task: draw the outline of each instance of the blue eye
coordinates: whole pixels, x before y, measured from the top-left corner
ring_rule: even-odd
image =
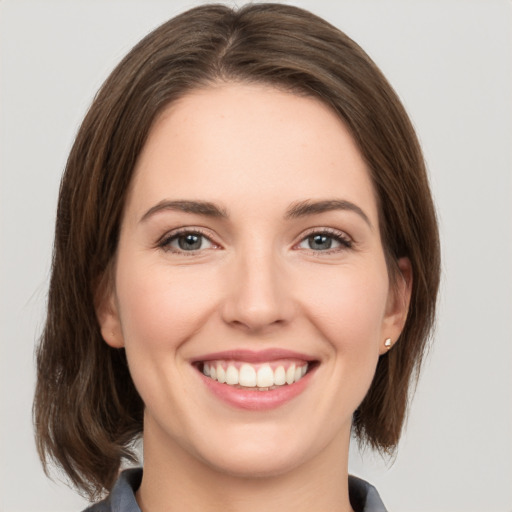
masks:
[[[310,249],[315,250],[324,250],[331,249],[334,241],[332,237],[321,234],[317,234],[307,238],[308,245]]]
[[[336,250],[344,248],[350,248],[352,245],[351,241],[340,234],[317,232],[305,237],[298,245],[299,248],[314,251],[323,251]]]
[[[160,247],[173,252],[190,252],[213,248],[214,246],[213,242],[199,232],[188,231],[175,234],[163,240]]]

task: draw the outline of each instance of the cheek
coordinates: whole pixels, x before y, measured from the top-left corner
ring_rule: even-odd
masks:
[[[137,347],[146,351],[165,351],[170,348],[175,348],[185,341],[200,327],[212,303],[213,296],[208,280],[201,279],[200,274],[192,269],[178,272],[172,272],[157,265],[148,266],[141,270],[127,262],[120,262],[116,278],[118,285],[117,289],[118,305],[124,339],[127,350],[132,350]]]
[[[366,395],[374,376],[379,357],[379,351],[382,341],[382,328],[386,307],[388,291],[388,282],[379,271],[373,272],[370,267],[364,272],[339,273],[329,279],[329,285],[324,293],[315,293],[311,298],[311,318],[327,343],[332,355],[331,381],[338,390],[333,408],[338,408],[340,418],[345,417],[346,411],[350,411],[350,418]]]
[[[180,397],[187,395],[186,383],[188,364],[183,364],[184,351],[180,348],[200,330],[212,307],[212,286],[206,288],[204,280],[196,272],[190,271],[171,272],[167,267],[155,264],[135,265],[126,260],[119,262],[116,274],[118,309],[127,357],[133,381],[148,411],[154,416],[156,411],[169,411],[169,404],[173,404],[173,414],[168,417],[168,421],[180,432],[182,428],[179,418],[187,416]]]
[[[322,334],[331,349],[341,356],[338,360],[340,364],[357,368],[370,367],[376,363],[381,342],[388,292],[387,272],[382,270],[381,265],[369,265],[359,268],[334,268],[315,273],[314,286],[310,286],[307,296],[304,289],[303,296],[308,298],[304,308],[308,313],[309,319]]]

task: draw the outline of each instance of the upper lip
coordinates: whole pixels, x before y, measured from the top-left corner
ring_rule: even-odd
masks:
[[[249,363],[257,363],[268,362],[283,359],[298,359],[306,361],[314,361],[317,359],[306,354],[288,350],[275,348],[256,351],[245,349],[236,349],[210,353],[193,358],[192,363],[204,362],[214,360],[234,360],[243,361]]]

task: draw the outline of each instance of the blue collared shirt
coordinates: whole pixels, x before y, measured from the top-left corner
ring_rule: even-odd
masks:
[[[135,498],[135,493],[139,487],[142,479],[142,468],[136,468],[123,471],[109,496],[104,500],[88,508],[84,512],[141,512]],[[376,489],[366,481],[353,476],[349,476],[349,495],[351,504],[355,512],[387,512],[385,507]]]

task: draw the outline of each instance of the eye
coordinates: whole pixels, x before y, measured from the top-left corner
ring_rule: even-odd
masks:
[[[323,232],[313,232],[306,237],[298,244],[298,248],[317,252],[326,251],[324,252],[341,250],[352,247],[352,242],[347,236],[339,232],[321,231]]]
[[[194,252],[202,250],[216,248],[217,246],[205,235],[198,231],[179,231],[181,232],[171,234],[163,239],[158,245],[165,250],[176,253],[189,252]]]

